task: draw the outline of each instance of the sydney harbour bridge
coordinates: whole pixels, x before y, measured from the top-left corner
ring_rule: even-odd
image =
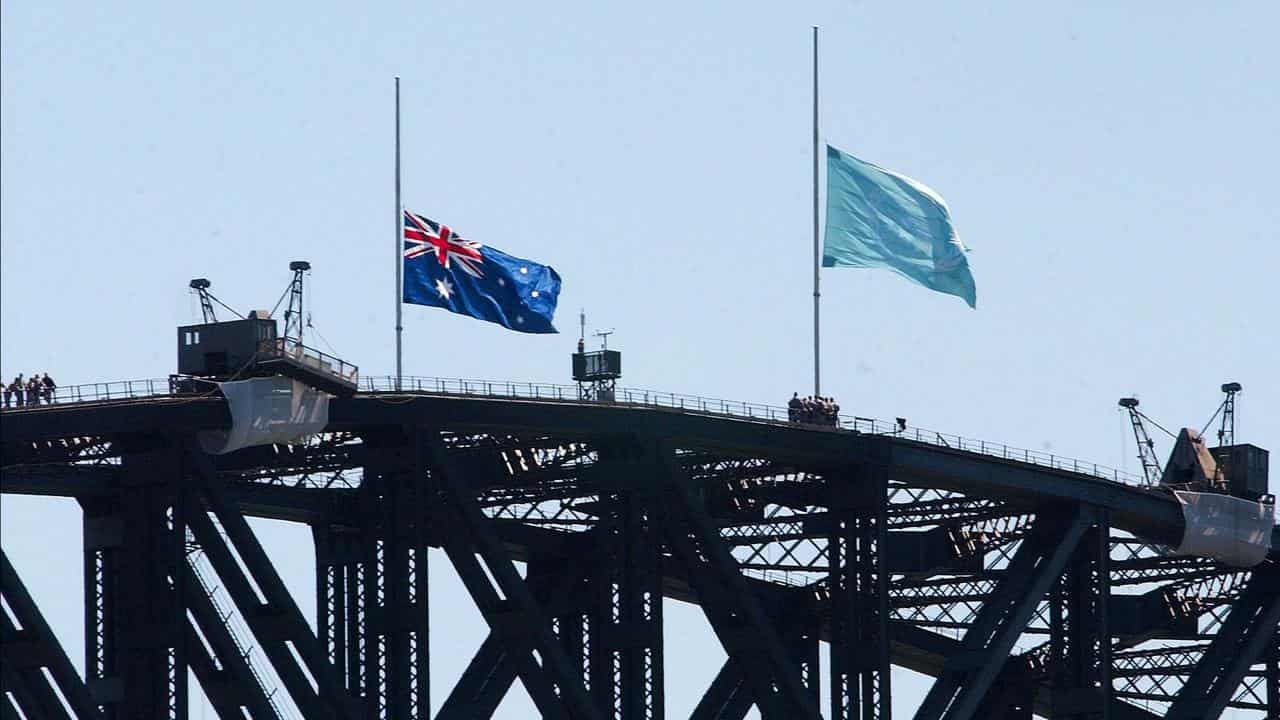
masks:
[[[580,398],[574,388],[507,382],[361,378],[359,392],[332,399],[323,431],[298,444],[267,444],[220,455],[205,453],[197,436],[231,423],[225,398],[165,380],[59,388],[57,402],[3,411],[3,492],[75,498],[83,512],[83,546],[51,546],[83,557],[84,674],[70,661],[7,557],[3,561],[3,718],[186,718],[189,668],[221,717],[286,718],[282,695],[306,718],[488,718],[518,678],[544,718],[664,718],[663,598],[697,603],[728,657],[690,717],[735,720],[756,708],[764,718],[889,718],[893,665],[934,678],[914,718],[1210,718],[1236,707],[1256,717],[1280,717],[1280,535],[1273,533],[1268,559],[1248,569],[1170,551],[1184,533],[1184,516],[1172,494],[1093,464],[856,417],[831,428],[796,424],[779,408],[619,389],[606,401]],[[446,697],[430,697],[427,549],[442,549],[490,629]],[[305,522],[314,537],[316,618],[304,617],[246,518]]]

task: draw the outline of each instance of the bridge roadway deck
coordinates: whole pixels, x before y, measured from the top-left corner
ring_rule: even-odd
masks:
[[[1112,526],[1149,541],[1177,545],[1183,532],[1183,517],[1176,501],[1166,492],[1102,479],[1092,475],[887,435],[795,424],[780,423],[669,408],[563,400],[494,398],[424,392],[366,393],[331,400],[329,431],[352,431],[390,425],[422,425],[457,431],[527,432],[582,437],[616,435],[663,439],[678,447],[691,447],[745,456],[766,457],[800,466],[833,467],[867,458],[876,445],[877,456],[888,459],[890,475],[894,480],[1013,501],[1030,509],[1057,502],[1084,502],[1110,510]],[[229,418],[224,400],[212,397],[165,396],[39,406],[4,411],[2,425],[4,466],[16,465],[15,450],[24,444],[73,437],[189,432],[228,426]],[[5,492],[23,492],[11,473],[7,473]]]

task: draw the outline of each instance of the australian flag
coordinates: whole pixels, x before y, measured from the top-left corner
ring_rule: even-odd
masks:
[[[442,307],[453,312],[496,323],[513,330],[531,333],[557,333],[552,323],[562,280],[553,268],[509,255],[480,243],[463,239],[449,227],[408,211],[403,211],[404,235],[403,299],[405,303]]]

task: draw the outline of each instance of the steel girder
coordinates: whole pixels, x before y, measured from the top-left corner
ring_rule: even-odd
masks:
[[[1230,613],[1179,692],[1166,717],[1176,720],[1185,720],[1218,716],[1227,705],[1250,666],[1263,659],[1264,650],[1276,641],[1276,630],[1280,617],[1280,567],[1268,563],[1254,570],[1240,597],[1232,606]]]
[[[664,484],[660,503],[665,512],[666,539],[674,560],[682,565],[703,610],[726,652],[745,676],[756,705],[766,720],[819,717],[816,700],[805,685],[796,662],[787,651],[778,632],[768,618],[759,600],[749,590],[746,581],[712,521],[691,491],[673,452],[659,447],[654,450],[659,482]]]
[[[594,720],[605,717],[588,694],[563,647],[554,633],[548,617],[530,589],[515,569],[511,558],[480,509],[466,480],[448,454],[439,436],[426,431],[421,438],[427,449],[440,540],[447,555],[492,631],[502,638],[503,648],[513,653],[516,671],[543,717]]]
[[[188,565],[182,569],[185,582],[190,591],[187,595],[189,615],[186,626],[187,660],[207,696],[221,717],[233,717],[244,714],[241,708],[247,709],[254,718],[278,719],[282,717],[281,711],[262,684],[261,678],[249,663],[247,648],[228,630],[227,619],[217,607],[200,577],[192,566]]]
[[[1076,506],[1065,513],[1065,520],[1050,512],[1038,516],[1031,533],[1023,540],[1005,573],[965,634],[959,652],[949,658],[943,672],[935,681],[915,716],[916,720],[966,720],[972,717],[1004,664],[1009,653],[1042,599],[1061,573],[1080,539],[1093,520],[1093,511],[1083,506]]]
[[[360,714],[357,705],[346,692],[324,651],[242,514],[228,502],[206,456],[192,456],[199,483],[196,494],[187,502],[187,521],[196,541],[208,559],[298,707],[308,718],[355,717]],[[210,515],[218,520],[216,527]]]

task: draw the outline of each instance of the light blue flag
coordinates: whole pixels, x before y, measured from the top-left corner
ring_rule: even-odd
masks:
[[[946,204],[938,194],[915,180],[862,161],[828,145],[828,181],[826,226],[822,266],[827,267],[860,267],[889,269],[927,288],[963,298],[971,308],[976,307],[976,288],[965,254],[967,250],[954,232]]]

